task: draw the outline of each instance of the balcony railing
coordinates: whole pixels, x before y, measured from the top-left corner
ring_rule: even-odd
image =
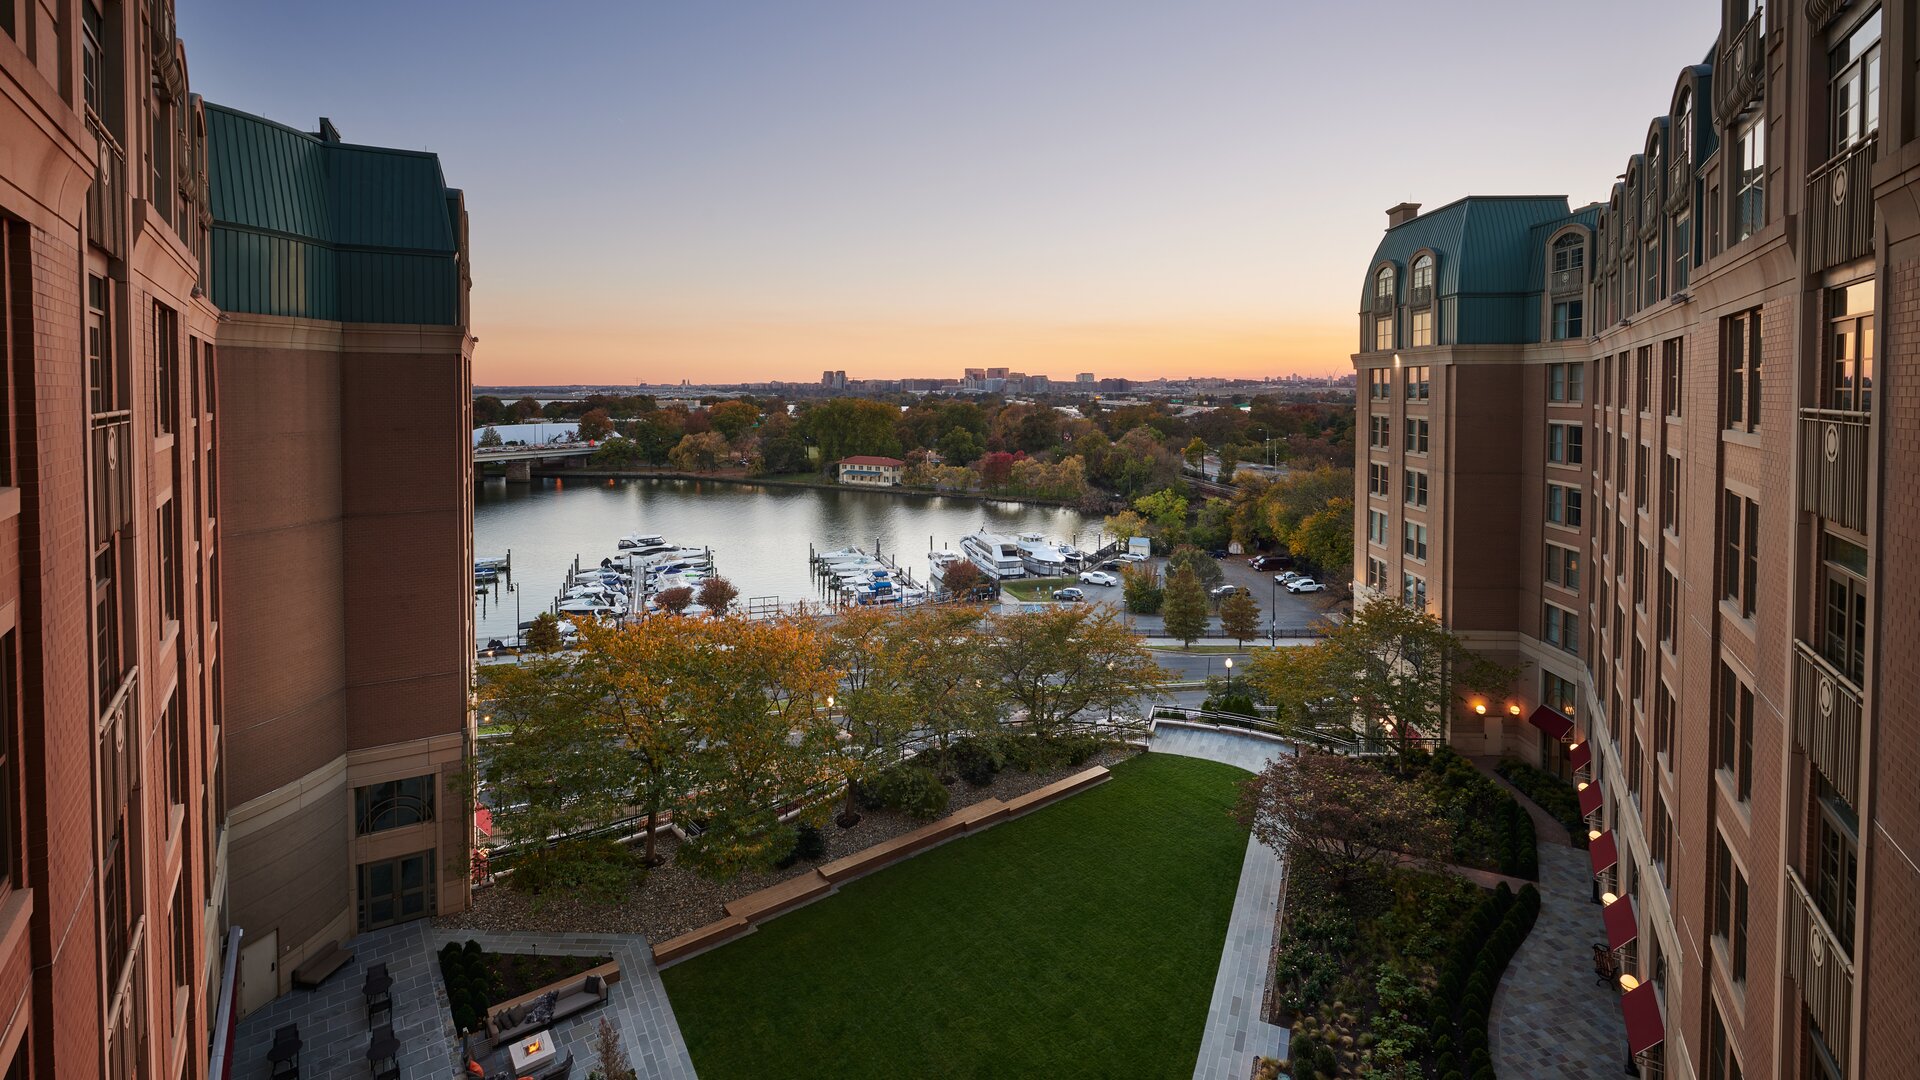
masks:
[[[1585,285],[1584,268],[1576,267],[1568,269],[1552,271],[1550,277],[1550,294],[1556,298],[1581,294]]]
[[[1812,29],[1816,32],[1823,30],[1842,9],[1846,7],[1850,0],[1809,0],[1806,13]]]
[[[1852,960],[1817,907],[1800,875],[1790,866],[1785,870],[1793,896],[1788,905],[1788,969],[1826,1043],[1833,1046],[1845,1046],[1850,1038],[1851,998],[1854,976]]]
[[[1794,641],[1794,677],[1793,722],[1796,741],[1807,752],[1813,764],[1849,804],[1857,805],[1860,764],[1862,705],[1859,690],[1806,642]]]
[[[1870,443],[1870,426],[1868,414],[1824,409],[1802,409],[1800,420],[1801,465],[1801,509],[1863,534],[1866,526],[1868,452]]]
[[[1870,172],[1877,155],[1877,135],[1871,136],[1840,153],[1816,170],[1808,180],[1807,218],[1809,270],[1818,271],[1874,253],[1873,223],[1874,214]]]
[[[1375,314],[1390,314],[1394,311],[1395,303],[1395,296],[1391,293],[1375,293],[1373,297],[1372,309]]]
[[[1765,53],[1762,25],[1765,14],[1761,9],[1755,13],[1743,27],[1729,35],[1720,47],[1714,74],[1715,117],[1723,123],[1740,115],[1759,97],[1764,85]]]
[[[1667,194],[1664,208],[1670,213],[1690,204],[1695,176],[1692,162],[1683,158],[1670,162],[1667,172]]]
[[[1416,309],[1424,309],[1432,306],[1433,296],[1433,288],[1429,285],[1411,287],[1409,291],[1409,306]]]
[[[123,254],[120,247],[123,231],[126,200],[126,167],[124,154],[115,140],[89,116],[88,125],[94,132],[97,144],[97,174],[88,192],[88,240],[114,257]]]

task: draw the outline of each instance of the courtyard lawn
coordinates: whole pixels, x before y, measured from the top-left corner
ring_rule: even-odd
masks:
[[[1077,585],[1077,578],[1065,576],[1047,578],[1026,578],[1006,581],[1003,585],[1004,590],[1016,599],[1023,602],[1051,602],[1053,590]]]
[[[664,971],[672,1006],[702,1080],[819,1077],[1184,1077],[1192,1074],[1246,847],[1246,832],[1229,817],[1244,771],[1205,760],[1148,754],[1120,763],[1107,783],[1033,814],[943,846],[844,887],[840,893],[766,923],[757,932]]]

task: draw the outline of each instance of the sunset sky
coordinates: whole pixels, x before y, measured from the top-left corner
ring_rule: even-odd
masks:
[[[877,0],[554,3],[195,0],[178,8],[194,89],[212,100],[309,130],[326,114],[349,141],[435,150],[471,211],[477,383],[813,380],[827,367],[858,377],[957,376],[963,366],[1004,366],[1041,374],[1256,376],[1349,371],[1359,284],[1390,205],[1407,199],[1433,207],[1469,193],[1567,193],[1576,205],[1602,197],[1669,98],[1679,68],[1705,55],[1718,25],[1714,4],[1525,0],[1355,5],[1278,0],[972,0],[966,4]]]

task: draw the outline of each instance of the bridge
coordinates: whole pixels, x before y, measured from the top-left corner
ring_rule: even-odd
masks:
[[[473,460],[476,467],[498,462],[506,466],[506,479],[511,483],[527,483],[531,481],[531,469],[534,462],[592,455],[599,447],[595,442],[533,445],[506,445],[495,447],[476,447],[473,451]],[[476,468],[476,479],[481,475]]]

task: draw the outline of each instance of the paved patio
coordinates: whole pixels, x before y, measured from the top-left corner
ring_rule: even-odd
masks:
[[[1241,1080],[1250,1075],[1257,1056],[1286,1057],[1290,1032],[1263,1020],[1261,1013],[1280,897],[1284,884],[1284,867],[1278,855],[1250,836],[1194,1072],[1194,1080]],[[1292,753],[1289,743],[1234,729],[1160,721],[1154,725],[1150,750],[1228,763],[1255,773],[1277,754]]]
[[[365,1080],[371,1073],[365,1056],[371,1033],[361,988],[368,964],[386,962],[393,979],[394,1029],[403,1049],[397,1060],[403,1080],[441,1080],[458,1074],[463,1062],[438,970],[437,951],[445,942],[473,938],[488,950],[615,956],[621,966],[621,981],[610,986],[607,1004],[558,1023],[551,1029],[556,1041],[574,1054],[573,1079],[580,1080],[595,1066],[589,1043],[603,1017],[617,1024],[630,1061],[640,1077],[692,1080],[696,1075],[645,939],[637,935],[594,935],[469,932],[437,929],[421,920],[359,936],[347,945],[355,957],[318,990],[295,990],[241,1020],[236,1036],[233,1075],[239,1080],[266,1080],[270,1072],[266,1056],[276,1028],[297,1023],[303,1043],[300,1058],[302,1080]]]
[[[1537,922],[1501,980],[1494,998],[1489,1023],[1489,1048],[1495,1070],[1500,1076],[1551,1076],[1577,1080],[1610,1080],[1623,1074],[1626,1057],[1626,1034],[1617,990],[1597,983],[1591,969],[1591,945],[1607,940],[1599,906],[1591,900],[1592,875],[1586,851],[1556,844],[1539,844],[1541,908]]]

